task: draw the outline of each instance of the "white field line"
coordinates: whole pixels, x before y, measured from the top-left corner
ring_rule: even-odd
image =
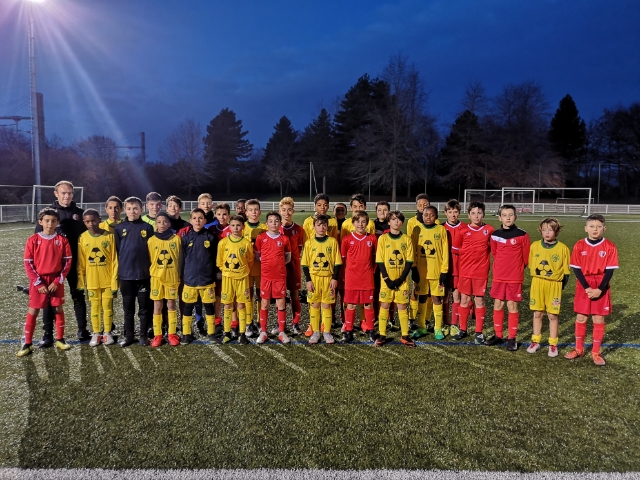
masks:
[[[116,362],[109,347],[105,346],[105,350],[111,362],[114,366],[117,366]]]
[[[125,355],[129,358],[131,364],[132,364],[133,368],[140,372],[142,372],[141,366],[133,354],[130,349],[126,348],[124,350]]]
[[[318,480],[322,479],[339,480],[422,480],[426,478],[440,480],[454,480],[463,478],[473,480],[629,480],[638,478],[638,472],[617,473],[567,472],[538,472],[534,473],[475,471],[415,470],[331,470],[309,469],[290,470],[278,469],[228,470],[147,470],[133,469],[123,470],[87,469],[44,469],[32,470],[13,468],[0,469],[0,479],[66,480],[85,479],[120,479],[143,480],[197,480],[201,479],[224,480],[252,480],[256,479],[279,480]]]
[[[385,348],[383,347],[379,349],[380,351],[381,352],[392,355],[402,358],[406,358],[405,356],[401,355],[395,351],[391,348]]]
[[[43,355],[32,355],[35,368],[37,374],[39,378],[43,381],[49,381],[48,373],[44,365],[45,364],[45,360]]]
[[[327,353],[331,354],[332,355],[340,358],[344,360],[346,360],[348,359],[344,356],[339,354],[332,349],[331,350],[327,349]]]
[[[81,382],[81,369],[82,365],[81,358],[81,346],[74,346],[69,350],[65,352],[60,352],[59,355],[66,355],[68,360],[69,370],[69,380],[73,382]]]
[[[235,362],[230,356],[223,352],[221,348],[219,346],[210,344],[208,345],[207,345],[218,357],[226,363],[235,367],[238,368],[238,366]]]
[[[104,368],[99,357],[98,353],[97,348],[93,347],[92,350],[93,351],[96,362],[96,367],[99,374],[102,375],[104,374]]]
[[[295,346],[302,349],[306,352],[317,356],[331,363],[334,363],[334,360],[329,357],[324,355],[315,349],[314,350],[314,346],[307,346],[304,344],[296,344]]]
[[[498,373],[500,370],[495,368],[472,361],[466,358],[460,357],[452,354],[446,351],[445,348],[433,346],[422,347],[427,351],[436,353],[455,360],[455,361],[468,364],[481,369],[486,369],[490,371]],[[512,352],[507,352],[510,354]]]
[[[244,358],[246,358],[246,355],[245,355],[239,351],[239,349],[235,347],[230,347],[229,350],[240,356]]]
[[[278,352],[273,349],[269,347],[264,347],[262,350],[267,352],[273,356],[282,363],[287,366],[291,368],[304,374],[307,372],[301,367],[294,363],[287,360],[282,353]]]
[[[158,367],[159,365],[155,358],[154,358],[152,353],[151,350],[147,350],[147,353],[148,355],[155,367]]]

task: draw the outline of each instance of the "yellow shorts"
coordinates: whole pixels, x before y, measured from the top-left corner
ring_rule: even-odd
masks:
[[[162,283],[159,279],[155,277],[151,277],[150,283],[151,289],[150,299],[155,301],[156,300],[177,300],[179,296],[179,284],[167,285]]]
[[[444,296],[445,292],[445,285],[439,285],[439,280],[421,279],[420,283],[416,287],[415,294],[418,295]]]
[[[552,314],[559,314],[561,305],[562,285],[562,281],[551,281],[535,277],[533,277],[531,282],[530,295],[530,310],[539,311],[545,311]]]
[[[386,303],[407,304],[409,301],[410,292],[408,279],[396,290],[392,290],[387,287],[384,281],[381,282],[379,298],[380,303]]]
[[[330,283],[333,278],[329,276],[325,277],[314,276],[310,276],[314,286],[314,292],[308,292],[307,297],[307,301],[309,304],[316,303],[335,304],[335,293],[330,290]]]
[[[193,303],[197,302],[198,298],[201,298],[203,303],[211,304],[215,302],[215,288],[216,284],[214,283],[208,285],[195,287],[184,285],[182,293],[182,300],[186,303]]]
[[[106,288],[102,289],[91,289],[87,291],[87,294],[90,300],[97,298],[101,298],[102,300],[106,300],[113,299],[113,296],[111,288]]]
[[[236,302],[243,303],[247,303],[250,301],[249,290],[249,277],[247,276],[239,279],[223,276],[222,279],[221,303],[227,305]]]

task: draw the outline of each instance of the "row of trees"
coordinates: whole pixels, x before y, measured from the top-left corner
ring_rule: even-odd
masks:
[[[160,163],[141,165],[134,159],[123,160],[118,157],[115,141],[96,135],[67,146],[58,139],[49,140],[43,157],[42,182],[51,184],[63,176],[85,187],[85,198],[96,201],[114,193],[123,196],[154,190],[192,198],[201,191],[215,192],[218,197],[236,192],[251,194],[278,193],[282,195],[306,191],[311,162],[319,191],[334,193],[365,191],[389,195],[394,200],[427,189],[431,195],[454,196],[466,188],[499,188],[503,186],[552,187],[596,187],[600,176],[603,199],[616,189],[616,198],[640,199],[640,103],[604,111],[602,116],[587,126],[569,94],[562,99],[553,117],[541,86],[534,82],[507,85],[496,97],[488,97],[480,82],[468,85],[455,121],[442,136],[434,117],[429,114],[426,87],[416,67],[403,54],[392,57],[378,78],[363,75],[331,110],[323,108],[307,127],[297,131],[286,116],[279,119],[265,148],[255,148],[235,113],[226,107],[204,128],[195,120],[184,121],[165,139],[159,151]],[[28,139],[7,128],[0,130],[0,169],[7,184],[30,184],[33,177]]]

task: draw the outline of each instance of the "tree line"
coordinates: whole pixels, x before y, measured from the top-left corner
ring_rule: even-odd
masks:
[[[488,189],[514,186],[561,188],[600,186],[600,198],[631,201],[640,197],[640,102],[605,110],[599,118],[586,124],[568,93],[559,103],[554,115],[540,85],[532,81],[506,85],[495,97],[488,96],[480,82],[468,84],[453,125],[441,126],[429,111],[427,89],[417,67],[403,54],[392,56],[379,76],[364,75],[330,108],[322,108],[309,124],[298,131],[285,115],[278,120],[265,147],[252,146],[245,129],[233,110],[224,107],[205,127],[193,119],[182,122],[161,142],[158,162],[141,165],[136,158],[120,159],[114,140],[97,135],[67,145],[56,138],[48,140],[41,163],[41,177],[44,184],[52,184],[64,177],[85,188],[86,201],[99,201],[111,194],[125,196],[153,190],[190,199],[205,190],[221,198],[235,193],[288,195],[308,192],[310,162],[313,166],[317,191],[338,194],[369,190],[395,201],[425,190],[438,197],[458,196],[465,188]],[[31,185],[33,176],[29,138],[8,128],[0,129],[0,166],[5,184]],[[0,203],[15,203],[11,191],[0,193]]]

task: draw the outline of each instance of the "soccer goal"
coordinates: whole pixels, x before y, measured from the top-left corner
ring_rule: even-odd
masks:
[[[515,205],[519,213],[577,213],[581,216],[588,216],[591,212],[591,206],[593,202],[592,189],[575,187],[566,188],[550,187],[503,187],[501,190],[501,204],[510,203]],[[555,197],[555,204],[548,201],[544,203],[541,199],[541,192],[549,192],[553,194],[560,193],[560,196]],[[566,191],[571,191],[587,193],[588,197],[565,197]]]
[[[41,209],[52,204],[56,199],[54,192],[55,186],[37,185],[33,185],[32,189],[31,210],[31,221],[34,222],[37,216],[37,212]],[[83,204],[83,187],[74,186],[74,201],[78,204]]]
[[[508,204],[515,205],[517,213],[524,213],[531,214],[535,213],[536,190],[532,188],[521,188],[517,187],[511,188],[503,187],[501,191],[501,198],[500,205]]]

